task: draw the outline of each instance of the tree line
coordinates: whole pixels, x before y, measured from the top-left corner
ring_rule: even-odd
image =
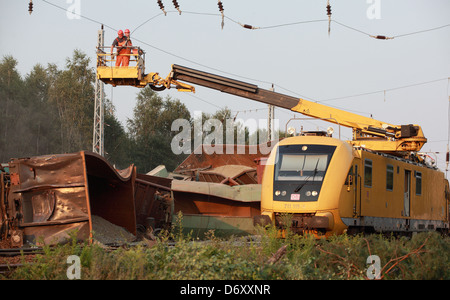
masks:
[[[4,56],[0,62],[0,162],[4,163],[14,158],[53,154],[77,152],[83,150],[91,151],[92,147],[93,130],[95,71],[90,65],[90,58],[80,50],[74,50],[72,57],[68,57],[62,70],[50,62],[46,67],[37,63],[27,75],[21,76],[17,69],[18,62],[13,56]],[[105,158],[118,169],[127,167],[131,164],[135,164],[141,174],[147,172],[161,164],[165,164],[168,170],[173,170],[186,158],[188,154],[174,154],[171,148],[171,141],[177,133],[171,130],[172,121],[182,118],[193,124],[194,120],[186,106],[177,99],[173,99],[169,96],[162,97],[148,87],[139,91],[132,118],[127,120],[125,127],[114,114],[115,108],[109,99],[105,99],[104,132],[104,140]],[[211,115],[203,114],[201,119],[215,118],[224,121],[232,117],[229,109],[225,108]],[[235,134],[243,131],[247,143],[249,139],[248,128],[236,125]]]

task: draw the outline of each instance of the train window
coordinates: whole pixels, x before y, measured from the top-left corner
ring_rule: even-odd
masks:
[[[310,154],[306,155],[298,154],[284,154],[282,158],[278,173],[277,180],[309,180],[322,181],[326,169],[328,165],[328,154]]]
[[[386,167],[386,190],[391,191],[393,191],[394,181],[394,169],[393,165],[388,164]]]
[[[415,174],[416,184],[416,195],[421,195],[422,193],[422,173],[420,172],[415,171],[414,174]]]
[[[282,145],[278,147],[276,162],[274,168],[273,188],[274,192],[273,201],[299,201],[303,202],[312,201],[317,201],[319,197],[323,181],[334,152],[337,146],[323,145],[316,145],[292,144],[290,145]]]
[[[365,159],[364,166],[364,186],[367,187],[372,187],[372,160],[368,159]]]

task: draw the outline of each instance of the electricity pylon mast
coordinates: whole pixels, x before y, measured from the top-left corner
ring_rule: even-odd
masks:
[[[95,86],[95,102],[94,115],[93,138],[92,151],[104,157],[104,84],[96,75]],[[97,46],[98,51],[104,47],[104,35],[103,24],[100,31],[99,29],[98,33],[98,41]]]
[[[268,104],[268,127],[267,131],[268,135],[267,138],[267,142],[269,142],[273,140],[274,136],[273,129],[274,129],[273,125],[274,117],[274,112],[275,106],[270,104]],[[272,83],[272,87],[271,90],[273,93],[274,89],[274,85]]]

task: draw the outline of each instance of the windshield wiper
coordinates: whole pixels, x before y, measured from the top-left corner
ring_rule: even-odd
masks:
[[[303,183],[298,186],[297,187],[294,191],[296,193],[300,190],[309,182],[309,178],[312,176],[310,174],[305,180]],[[318,170],[317,171],[318,165],[320,158],[319,158],[316,163],[316,164],[313,175],[313,182],[315,177],[315,176]]]

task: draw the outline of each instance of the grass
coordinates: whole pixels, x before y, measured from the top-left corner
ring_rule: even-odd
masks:
[[[26,263],[9,275],[0,279],[38,279],[61,280],[68,279],[67,271],[71,264],[66,262],[69,255],[77,255],[80,259],[81,280],[130,280],[134,279],[167,280],[295,280],[307,279],[311,280],[345,279],[354,280],[368,279],[368,269],[374,266],[372,262],[367,263],[368,256],[376,254],[379,258],[380,279],[450,279],[450,238],[441,236],[437,233],[422,233],[409,238],[386,237],[381,235],[359,236],[336,236],[326,240],[317,240],[311,237],[303,237],[288,233],[285,239],[279,239],[276,228],[267,228],[260,233],[255,241],[247,237],[220,239],[214,236],[214,232],[210,232],[207,241],[193,241],[191,237],[183,235],[181,230],[162,234],[155,243],[142,243],[136,246],[124,247],[111,251],[97,244],[80,244],[73,242],[55,247],[44,247],[44,254],[36,256],[34,263]]]

